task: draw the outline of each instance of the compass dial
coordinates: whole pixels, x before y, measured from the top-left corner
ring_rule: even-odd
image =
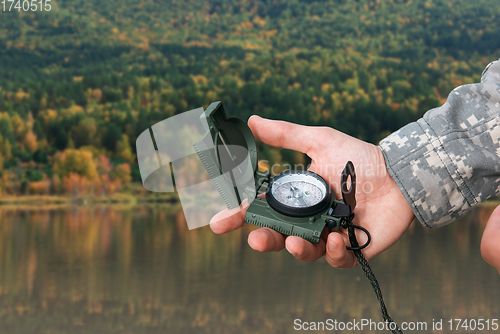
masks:
[[[295,216],[299,217],[312,216],[324,210],[330,203],[330,189],[325,180],[318,175],[309,171],[297,170],[292,170],[281,173],[274,178],[268,188],[266,198],[269,204],[272,208],[280,213],[290,216]]]
[[[322,191],[317,185],[303,181],[291,181],[289,182],[283,183],[276,185],[272,191],[273,196],[280,202],[283,204],[294,207],[307,207],[319,203],[325,194],[324,188]]]

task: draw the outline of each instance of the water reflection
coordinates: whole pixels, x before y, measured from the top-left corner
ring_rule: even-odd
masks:
[[[286,252],[263,254],[252,251],[247,245],[246,236],[253,226],[222,236],[215,235],[206,227],[189,231],[177,206],[143,206],[130,207],[84,207],[33,209],[0,208],[0,333],[292,333],[294,319],[299,318],[305,321],[368,319],[382,322],[376,298],[360,268],[349,270],[339,270],[329,267],[324,260],[306,264],[296,261]],[[396,321],[425,321],[430,324],[435,319],[472,318],[500,318],[499,298],[500,279],[498,273],[481,259],[479,248],[482,229],[494,206],[486,205],[474,209],[462,220],[444,228],[427,231],[416,222],[395,246],[370,262],[378,278],[391,314]]]

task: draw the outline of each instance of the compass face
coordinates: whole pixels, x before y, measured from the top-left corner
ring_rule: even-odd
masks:
[[[325,180],[318,175],[309,171],[297,170],[292,170],[281,173],[274,178],[269,186],[266,194],[266,198],[269,204],[272,208],[280,213],[290,216],[304,217],[307,216],[313,216],[324,210],[330,203],[330,189]]]

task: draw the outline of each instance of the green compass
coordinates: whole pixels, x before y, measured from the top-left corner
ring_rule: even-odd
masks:
[[[250,204],[244,218],[246,223],[270,228],[282,234],[298,236],[313,243],[318,243],[325,226],[330,230],[339,229],[343,221],[352,218],[352,211],[356,204],[354,195],[356,182],[354,167],[349,161],[341,176],[342,199],[336,199],[328,183],[319,175],[307,170],[289,170],[274,176],[268,171],[262,172],[257,169],[257,152],[254,137],[245,122],[238,118],[229,116],[225,109],[221,101],[211,104],[202,116],[206,121],[209,128],[203,140],[193,145],[195,150],[229,210],[240,205],[245,198]],[[264,192],[265,198],[258,197]],[[350,188],[346,187],[350,178]]]
[[[363,227],[353,224],[356,186],[356,177],[353,163],[348,161],[341,174],[340,183],[342,199],[336,199],[327,181],[314,172],[306,170],[287,170],[273,177],[268,171],[262,172],[257,169],[257,150],[252,132],[241,119],[229,116],[221,102],[213,102],[201,116],[204,124],[208,124],[208,130],[204,139],[192,145],[229,210],[237,208],[246,198],[250,204],[245,214],[244,221],[250,224],[270,228],[285,235],[298,236],[313,243],[318,243],[325,228],[331,232],[342,227],[348,231],[350,245],[345,248],[353,251],[365,274],[370,281],[379,301],[384,320],[391,325],[391,332],[403,334],[399,328],[388,315],[380,288],[373,272],[361,251],[371,243],[371,237],[369,231]],[[359,229],[367,235],[367,241],[360,247],[354,229]],[[265,194],[264,199],[260,195]]]
[[[330,206],[331,191],[325,180],[318,175],[312,172],[303,170],[290,170],[282,173],[273,178],[268,187],[266,193],[266,199],[269,205],[274,210],[289,217],[306,217],[313,216],[323,211]]]

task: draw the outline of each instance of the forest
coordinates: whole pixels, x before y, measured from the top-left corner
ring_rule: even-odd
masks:
[[[375,144],[393,131],[420,117],[427,111],[444,103],[449,92],[458,85],[478,82],[485,65],[500,57],[500,7],[497,0],[416,1],[412,0],[303,0],[279,1],[219,0],[207,2],[142,0],[138,1],[52,0],[52,11],[36,12],[10,11],[0,12],[0,165],[0,194],[5,195],[41,194],[109,194],[127,190],[132,182],[140,182],[135,149],[135,140],[139,134],[150,126],[173,115],[221,100],[232,115],[246,119],[252,114],[304,124],[329,126]],[[261,146],[260,157],[275,162],[293,162],[299,158],[292,152]]]

